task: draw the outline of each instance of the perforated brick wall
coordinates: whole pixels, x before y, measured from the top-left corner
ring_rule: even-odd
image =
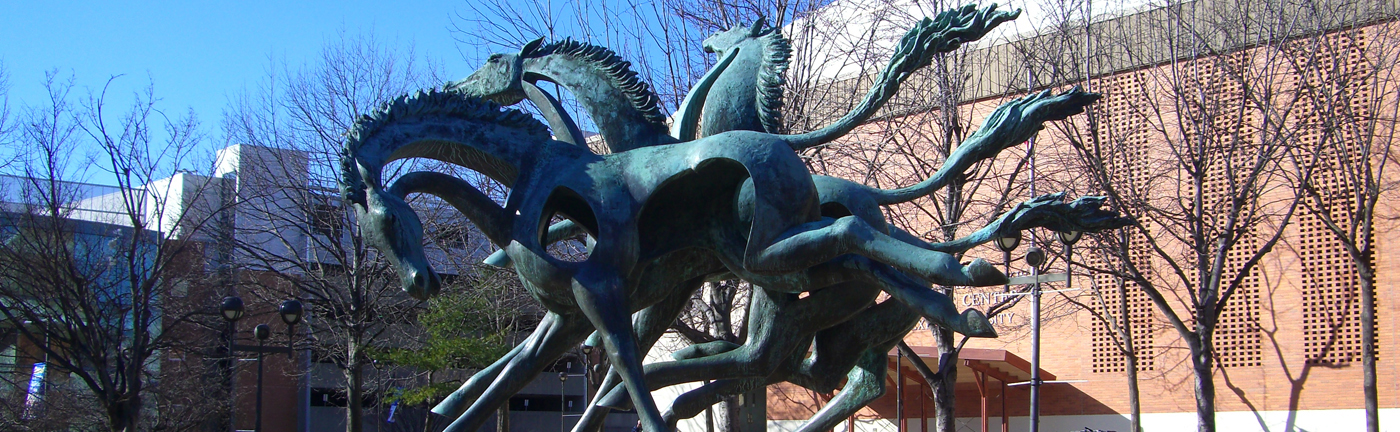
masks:
[[[1320,198],[1313,206],[1316,211],[1325,212],[1326,218],[1312,211],[1301,213],[1297,223],[1300,261],[1303,269],[1302,282],[1303,350],[1309,364],[1341,365],[1361,360],[1360,277],[1354,261],[1342,241],[1325,223],[1329,219],[1345,230],[1356,220],[1355,201],[1358,186],[1345,170],[1356,165],[1362,155],[1356,128],[1330,126],[1329,121],[1337,116],[1334,106],[1352,111],[1344,115],[1349,118],[1368,118],[1370,109],[1370,71],[1362,54],[1368,39],[1363,29],[1329,35],[1323,44],[1302,41],[1287,52],[1298,72],[1297,85],[1304,86],[1304,101],[1294,105],[1299,112],[1298,143],[1306,148],[1320,148],[1313,176],[1313,183]]]
[[[1122,350],[1126,347],[1118,328],[1125,325],[1130,329],[1138,370],[1155,370],[1155,306],[1136,284],[1104,273],[1097,273],[1092,277],[1096,294],[1094,303],[1103,319],[1093,319],[1091,339],[1092,369],[1094,373],[1120,373],[1126,370],[1127,362]],[[1101,139],[1105,140],[1103,160],[1109,171],[1118,179],[1117,184],[1135,188],[1145,188],[1150,178],[1148,166],[1151,132],[1146,128],[1147,122],[1136,120],[1147,99],[1145,82],[1147,78],[1143,72],[1131,72],[1103,78],[1094,82],[1095,90],[1107,96],[1093,108],[1100,121]],[[1145,265],[1151,253],[1142,231],[1131,229],[1127,231],[1128,256],[1143,272],[1150,272],[1150,267]],[[1112,264],[1101,254],[1090,254],[1087,258],[1092,266],[1104,268]],[[1140,221],[1142,230],[1152,232],[1151,220]],[[1122,313],[1120,301],[1126,295],[1126,317]],[[1120,295],[1119,283],[1123,284]]]

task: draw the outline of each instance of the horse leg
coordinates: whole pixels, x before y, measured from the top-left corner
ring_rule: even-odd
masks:
[[[891,341],[896,342],[916,325],[920,316],[904,303],[887,300],[864,310],[856,316],[838,325],[818,332],[814,337],[812,355],[791,371],[785,380],[820,393],[830,393],[840,386],[841,380],[856,364],[865,351],[877,345]]]
[[[794,352],[806,345],[817,331],[843,321],[865,309],[875,298],[879,291],[870,285],[845,282],[819,289],[805,298],[799,299],[793,294],[756,288],[749,313],[748,340],[738,348],[710,356],[646,365],[646,376],[651,390],[687,382],[768,377],[783,366],[786,361],[794,358]],[[625,399],[619,391],[613,391],[597,403],[607,405]]]
[[[649,350],[661,337],[688,303],[694,292],[705,283],[702,277],[683,283],[682,288],[666,297],[662,301],[635,314],[633,325],[638,334],[641,345]],[[589,405],[574,428],[573,432],[586,432],[600,430],[606,417],[611,408],[594,403]],[[620,382],[620,377],[615,370],[610,367],[608,373],[599,388],[598,394],[605,394]]]
[[[682,360],[695,359],[712,356],[737,349],[740,345],[732,342],[720,340],[695,344],[679,350],[670,355],[675,360]]]
[[[709,407],[719,402],[727,396],[743,393],[765,386],[769,380],[765,378],[744,378],[740,379],[727,379],[712,382],[682,394],[675,399],[670,410],[663,415],[670,425],[674,426],[678,421],[695,417]]]
[[[623,282],[619,277],[591,268],[586,268],[577,274],[572,284],[573,295],[580,309],[601,335],[610,361],[630,393],[644,428],[653,431],[663,431],[665,423],[644,381],[641,350],[633,327]]]
[[[802,427],[801,431],[818,431],[830,429],[884,393],[884,378],[885,354],[894,342],[887,342],[878,347],[862,351],[855,367],[848,368],[847,384],[840,394],[829,403]],[[786,373],[777,373],[766,378],[727,379],[713,382],[679,396],[665,415],[669,425],[674,425],[680,420],[694,417],[708,407],[720,401],[724,396],[742,393],[783,380],[780,376]]]
[[[541,322],[535,336],[530,339],[519,353],[511,359],[501,372],[499,376],[467,410],[447,427],[444,432],[465,432],[478,430],[495,411],[513,395],[526,385],[545,368],[584,339],[589,333],[587,322],[577,315],[558,315],[550,311]]]
[[[450,395],[445,398],[432,409],[432,413],[451,418],[457,418],[472,402],[476,400],[507,366],[515,358],[541,334],[548,331],[544,326],[538,326],[536,331],[491,365],[475,374]]]
[[[782,314],[783,306],[797,300],[795,294],[774,292],[756,287],[749,312],[748,341],[737,348],[711,356],[648,364],[644,367],[649,391],[683,383],[710,380],[767,376],[776,365],[770,367],[772,353],[791,345],[780,332],[794,330],[795,326],[789,325],[794,314]],[[616,408],[627,398],[632,389],[615,388],[594,403]]]
[[[836,219],[826,218],[819,221],[802,224],[787,230],[765,242],[759,234],[760,225],[757,217],[754,222],[755,234],[745,252],[745,268],[751,271],[766,273],[787,273],[812,267],[850,253],[855,253],[889,265],[899,270],[942,285],[957,286],[986,286],[1003,284],[1007,277],[984,260],[977,259],[964,268],[953,255],[924,248],[896,239],[854,216],[846,216]]]
[[[649,391],[683,383],[707,380],[734,379],[766,376],[775,366],[770,366],[771,362],[766,351],[773,348],[781,349],[783,347],[773,347],[757,344],[745,344],[736,349],[712,356],[690,359],[648,364],[645,369]],[[615,388],[598,400],[597,404],[616,408],[633,393],[631,388]]]
[[[887,266],[865,260],[851,260],[850,265],[860,267],[867,271],[859,272],[896,300],[911,308],[934,324],[971,337],[996,337],[996,331],[983,312],[972,308],[959,313],[951,298]]]
[[[830,430],[866,405],[882,396],[885,390],[885,379],[887,371],[887,351],[892,344],[885,344],[882,350],[878,348],[867,350],[862,354],[855,367],[847,375],[847,385],[815,415],[799,429],[799,432],[814,432]]]
[[[669,424],[675,425],[679,420],[693,418],[709,407],[717,403],[726,396],[744,393],[786,380],[791,371],[796,370],[801,363],[806,350],[800,349],[792,352],[777,371],[764,378],[729,379],[712,382],[678,396],[673,403],[671,408],[665,415]]]

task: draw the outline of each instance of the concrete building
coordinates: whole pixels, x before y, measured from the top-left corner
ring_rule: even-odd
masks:
[[[312,170],[322,169],[303,152],[236,144],[218,151],[213,176],[184,172],[148,183],[133,195],[111,186],[70,184],[74,202],[69,216],[83,231],[102,236],[131,226],[124,197],[137,196],[151,225],[174,240],[195,242],[187,266],[206,277],[166,298],[172,301],[210,300],[209,309],[217,308],[218,299],[231,293],[243,296],[248,310],[238,322],[235,337],[239,345],[255,345],[250,332],[256,324],[269,323],[274,333],[268,344],[285,344],[287,328],[274,313],[277,305],[231,289],[227,277],[245,281],[264,277],[267,270],[296,273],[300,270],[290,263],[305,261],[335,265],[325,246],[334,238],[349,238],[337,222],[346,216],[333,185],[314,185]],[[346,398],[341,368],[302,349],[292,354],[264,354],[262,425],[266,432],[344,431]],[[511,400],[511,429],[521,431],[556,431],[562,423],[572,424],[583,408],[587,388],[581,356],[566,358],[539,377]],[[256,411],[257,355],[251,351],[239,351],[231,380],[234,429],[253,430]],[[365,398],[365,429],[370,431],[423,430],[425,410],[385,402],[386,394],[372,390]],[[494,249],[483,236],[463,232],[460,241],[451,242],[450,250],[429,249],[429,258],[441,264],[451,258],[479,262]],[[39,357],[27,353],[23,343],[10,335],[8,341],[0,341],[0,367],[26,377]],[[417,384],[415,371],[370,367],[367,380],[401,388]],[[23,211],[19,191],[25,179],[0,177],[10,211]],[[636,417],[623,414],[609,421],[610,430],[629,430]],[[201,363],[199,356],[166,356],[162,365]],[[199,330],[187,336],[193,340],[219,341],[220,334]],[[443,212],[442,217],[458,217],[454,211],[427,204],[419,212]],[[297,338],[306,338],[307,324],[297,326]],[[449,265],[437,265],[447,276],[453,275]],[[229,397],[225,390],[210,391],[209,395]],[[226,424],[210,426],[211,430],[228,430]],[[467,370],[450,374],[464,380]],[[286,291],[281,297],[292,298],[298,294]],[[319,318],[309,314],[304,320],[313,321]]]

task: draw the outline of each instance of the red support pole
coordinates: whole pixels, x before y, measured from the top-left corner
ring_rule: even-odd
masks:
[[[920,396],[919,400],[920,406],[920,432],[927,432],[927,425],[926,402],[926,388],[931,391],[931,387],[923,386],[920,390]]]
[[[902,372],[904,356],[903,350],[898,350],[897,361],[895,369],[894,377],[896,381],[896,423],[898,432],[906,432],[904,420],[904,378]]]
[[[981,429],[982,432],[988,432],[988,396],[986,386],[986,374],[981,371],[974,371],[974,374],[979,392],[980,398],[980,407]]]
[[[1001,396],[1000,394],[1001,402],[1001,428],[1002,432],[1009,432],[1008,414],[1006,410],[1006,396],[1007,386],[1005,381],[1002,381],[1001,386]]]

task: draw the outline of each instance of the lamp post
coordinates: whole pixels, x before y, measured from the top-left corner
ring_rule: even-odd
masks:
[[[253,335],[258,344],[253,346],[235,344],[236,322],[243,317],[245,309],[243,300],[236,296],[225,297],[220,306],[220,313],[228,324],[228,351],[231,358],[238,352],[257,352],[257,386],[254,431],[261,432],[263,380],[264,371],[263,360],[263,353],[286,353],[290,359],[293,353],[292,348],[296,325],[301,321],[304,313],[304,306],[297,300],[293,299],[282,302],[278,308],[278,315],[288,327],[288,341],[286,347],[269,347],[264,344],[271,336],[271,327],[266,324],[258,324],[253,330]],[[230,405],[230,428],[233,429],[233,420],[234,402],[231,396]],[[230,376],[232,377],[237,363],[230,361]]]
[[[1025,258],[1027,263],[1031,268],[1031,276],[1029,280],[1031,287],[1030,295],[1032,299],[1031,306],[1032,351],[1031,356],[1031,380],[1027,383],[1031,386],[1030,403],[1030,431],[1038,432],[1040,412],[1040,386],[1045,383],[1040,376],[1041,303],[1043,292],[1040,285],[1041,281],[1040,270],[1046,264],[1048,256],[1043,249],[1032,245],[1027,251]],[[1071,246],[1083,236],[1081,231],[1056,232],[1065,248],[1067,267],[1064,277],[1066,284],[1066,290],[1070,290],[1070,261]],[[1004,235],[995,239],[998,247],[1006,253],[1009,271],[1010,251],[1019,245],[1019,233],[1015,237]]]
[[[584,371],[583,375],[585,379],[584,398],[584,406],[588,407],[591,403],[594,379],[592,365],[592,354],[594,347],[587,344],[582,344],[580,348],[583,355],[583,363]]]
[[[1040,387],[1042,383],[1040,375],[1041,301],[1042,293],[1038,276],[1040,266],[1045,263],[1046,257],[1044,251],[1033,245],[1027,252],[1026,261],[1032,268],[1032,275],[1037,278],[1032,284],[1032,301],[1031,305],[1032,325],[1031,384],[1030,431],[1038,432],[1038,426],[1040,402]]]
[[[255,419],[255,431],[261,432],[262,409],[263,393],[263,378],[264,372],[263,355],[264,341],[270,336],[271,330],[267,324],[263,323],[257,325],[254,329],[253,334],[258,342],[257,359],[257,385]]]
[[[560,424],[560,432],[563,432],[565,427],[565,393],[564,388],[568,378],[568,371],[561,371],[558,375],[560,383],[560,414],[559,418]]]
[[[226,321],[225,335],[227,344],[226,349],[228,357],[228,388],[230,392],[229,405],[229,431],[236,430],[233,413],[236,409],[233,387],[234,372],[236,365],[234,346],[234,337],[236,330],[235,322],[244,315],[244,303],[242,299],[236,296],[230,296],[224,298],[220,305],[220,314]]]

